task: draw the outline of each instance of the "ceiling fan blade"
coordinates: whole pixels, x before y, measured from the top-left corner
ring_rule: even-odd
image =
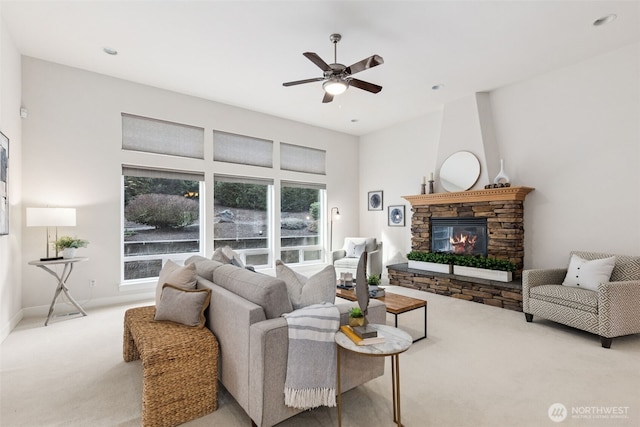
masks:
[[[318,78],[314,78],[296,81],[286,82],[282,84],[286,87],[290,86],[308,83],[320,81],[324,80],[324,77],[316,77]]]
[[[303,55],[324,71],[327,72],[332,70],[330,66],[315,53],[313,52],[304,52]]]
[[[357,73],[384,63],[384,61],[382,57],[378,55],[374,55],[353,64],[345,69],[348,75],[352,75]]]
[[[325,92],[322,102],[325,103],[333,102],[332,101],[334,97],[334,96],[330,94]]]
[[[353,78],[354,79],[349,79],[349,85],[374,93],[378,93],[382,90],[382,86],[381,86],[360,80]]]

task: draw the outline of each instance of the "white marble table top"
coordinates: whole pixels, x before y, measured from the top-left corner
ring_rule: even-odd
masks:
[[[369,324],[369,326],[378,331],[378,335],[384,336],[384,343],[365,345],[360,346],[356,344],[342,332],[338,331],[335,336],[335,342],[341,347],[347,350],[363,354],[384,356],[397,354],[405,351],[412,345],[412,337],[406,332],[392,326],[377,324]]]

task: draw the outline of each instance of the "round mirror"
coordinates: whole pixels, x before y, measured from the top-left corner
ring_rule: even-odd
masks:
[[[465,191],[469,189],[475,184],[479,177],[480,173],[480,165],[479,161],[475,155],[467,151],[460,151],[453,154],[446,159],[441,166],[439,175],[441,184],[444,189],[449,192],[460,191]]]

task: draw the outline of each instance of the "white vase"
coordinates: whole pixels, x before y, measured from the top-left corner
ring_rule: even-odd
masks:
[[[62,252],[62,254],[63,258],[68,259],[74,258],[76,257],[77,249],[78,248],[64,248]]]
[[[497,281],[506,282],[512,282],[512,272],[508,271],[493,270],[483,269],[472,267],[453,265],[453,274],[464,276]]]
[[[504,171],[504,163],[503,159],[500,159],[501,168],[498,174],[494,179],[494,184],[507,183],[509,183],[509,178]]]
[[[444,264],[428,262],[418,261],[412,260],[408,260],[408,268],[421,270],[451,274],[452,270],[452,266],[449,264]]]

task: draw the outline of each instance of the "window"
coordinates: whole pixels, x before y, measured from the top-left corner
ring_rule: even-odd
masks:
[[[280,224],[281,238],[280,259],[286,263],[318,262],[323,260],[323,225],[325,221],[325,196],[325,190],[323,185],[288,182],[281,182],[281,217]]]
[[[308,173],[326,175],[326,151],[297,145],[282,143],[280,146],[280,166],[282,170],[294,171]]]
[[[200,220],[202,210],[200,202],[203,174],[195,173],[123,166],[123,207],[124,229],[123,242],[123,277],[124,281],[157,277],[166,259],[183,260],[195,253],[202,253]]]
[[[272,234],[270,227],[273,215],[272,203],[273,197],[273,180],[214,175],[214,249],[228,246],[240,253],[246,264],[258,267],[272,266],[272,260],[270,259]]]
[[[271,168],[273,165],[273,143],[272,141],[217,131],[213,131],[214,153],[214,161],[266,167]]]

